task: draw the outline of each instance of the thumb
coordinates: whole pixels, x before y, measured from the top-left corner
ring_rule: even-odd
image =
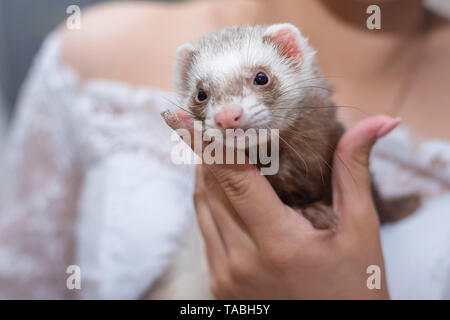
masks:
[[[371,177],[369,169],[369,159],[371,150],[376,141],[390,132],[400,123],[400,119],[394,119],[385,115],[378,115],[366,119],[360,122],[346,132],[339,141],[334,157],[333,166],[333,175],[332,179],[333,187],[333,202],[337,213],[342,212],[367,212],[367,208],[373,205],[371,189]]]

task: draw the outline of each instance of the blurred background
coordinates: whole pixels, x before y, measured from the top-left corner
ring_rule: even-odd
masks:
[[[101,2],[119,1],[117,0],[0,0],[0,132],[4,132],[5,126],[13,111],[17,96],[19,90],[34,56],[46,34],[67,18],[66,9],[69,5],[77,5],[81,8]],[[437,10],[442,14],[450,15],[450,0],[426,0],[426,5],[433,10]],[[173,2],[183,0],[158,0],[160,1]]]
[[[164,2],[199,1],[218,1],[216,0],[0,0],[0,150],[10,121],[15,111],[15,107],[19,93],[30,66],[33,62],[33,58],[39,49],[44,38],[57,26],[65,21],[69,15],[66,11],[69,6],[76,5],[82,9],[104,2],[125,2],[129,1]],[[450,0],[424,0],[426,4],[431,10],[436,11],[443,15],[450,17]],[[80,17],[83,19],[83,10]]]
[[[66,8],[70,5],[77,5],[82,9],[87,6],[102,2],[111,2],[117,0],[0,0],[0,97],[3,108],[3,113],[7,115],[11,115],[16,99],[18,91],[36,52],[38,50],[43,39],[50,31],[67,18]],[[174,2],[178,0],[166,0],[166,2]]]

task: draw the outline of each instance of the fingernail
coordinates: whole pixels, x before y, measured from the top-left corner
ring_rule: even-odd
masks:
[[[400,118],[396,118],[392,120],[379,129],[376,135],[377,139],[381,138],[387,135],[401,123],[401,119]]]
[[[168,126],[175,130],[183,127],[182,123],[177,114],[174,112],[170,110],[166,110],[162,112],[161,111],[161,115],[165,121]]]

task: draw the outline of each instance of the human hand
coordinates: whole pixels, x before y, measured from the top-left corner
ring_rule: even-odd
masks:
[[[379,235],[379,224],[371,193],[369,166],[370,150],[378,138],[390,132],[400,122],[385,116],[377,116],[362,121],[344,134],[337,147],[333,167],[333,209],[339,219],[336,231],[314,229],[309,222],[297,211],[283,204],[265,177],[252,165],[223,165],[215,164],[198,166],[196,189],[194,197],[199,223],[205,242],[210,274],[210,283],[216,298],[233,299],[239,298],[246,299],[389,299],[386,283],[384,264]],[[381,289],[368,290],[366,268],[371,265],[377,265],[381,271]],[[173,128],[187,127],[187,120],[175,125],[167,123]],[[182,114],[181,119],[185,120],[186,116]]]

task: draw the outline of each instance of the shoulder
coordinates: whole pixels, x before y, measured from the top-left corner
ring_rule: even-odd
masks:
[[[447,119],[450,117],[450,111],[448,107],[448,102],[450,98],[450,93],[448,89],[448,83],[450,83],[450,68],[446,67],[450,64],[450,24],[448,20],[434,15],[429,22],[424,44],[420,56],[422,60],[414,71],[413,82],[409,91],[408,96],[404,105],[408,107],[403,110],[399,115],[403,118],[413,127],[426,136],[432,138],[437,138],[450,139],[450,133],[448,129]]]
[[[172,66],[176,48],[184,42],[193,40],[206,33],[226,25],[231,22],[233,6],[227,5],[226,1],[209,1],[205,0],[185,3],[152,3],[130,2],[97,5],[82,11],[81,16],[81,30],[67,30],[64,25],[60,27],[63,35],[63,60],[77,71],[83,79],[96,78],[104,78],[123,81],[139,85],[157,85],[160,78],[166,83],[171,76]],[[231,1],[227,4],[238,5],[238,1]],[[147,73],[151,69],[151,76]]]
[[[431,23],[425,45],[423,69],[421,73],[423,81],[427,81],[429,86],[430,84],[434,87],[431,91],[442,97],[450,98],[450,94],[446,88],[450,80],[450,68],[445,67],[450,65],[450,20],[439,17],[436,16]],[[426,87],[427,83],[424,83],[424,87]]]
[[[450,61],[450,20],[441,16],[436,15],[432,15],[429,19],[430,19],[427,36],[426,43],[426,54],[428,63],[441,63],[445,61]]]
[[[128,82],[135,84],[145,84],[140,82],[144,81],[144,75],[140,71],[149,66],[153,73],[154,69],[151,62],[159,58],[158,54],[169,55],[172,44],[168,42],[173,38],[165,36],[174,30],[170,23],[176,23],[179,10],[177,6],[168,4],[124,3],[116,3],[112,4],[103,4],[83,10],[81,14],[81,30],[69,30],[63,25],[61,29],[63,41],[62,50],[62,55],[64,62],[74,68],[80,75],[82,79],[99,78]]]

